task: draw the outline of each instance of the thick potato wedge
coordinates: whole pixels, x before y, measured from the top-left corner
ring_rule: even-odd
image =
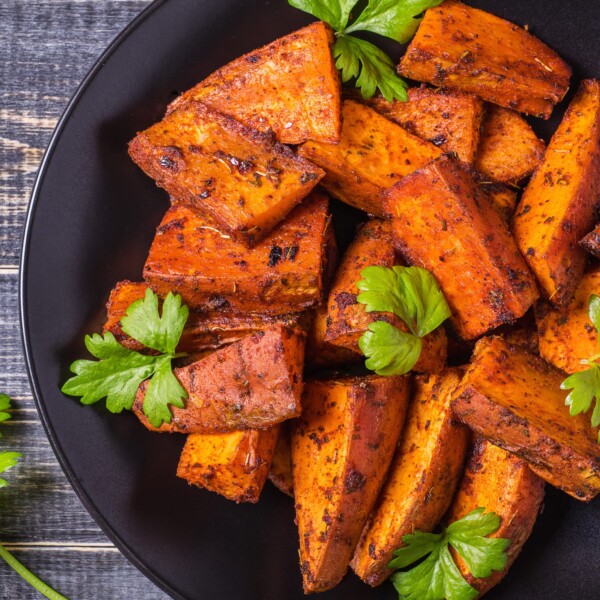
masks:
[[[326,232],[329,225],[328,198],[319,192],[315,192],[289,215],[283,224],[253,248],[249,249],[217,231],[211,221],[200,217],[184,205],[174,205],[166,214],[159,227],[144,268],[144,278],[155,292],[164,296],[170,291],[181,294],[183,301],[192,309],[208,311],[213,310],[231,310],[240,312],[279,315],[315,307],[321,303],[323,294],[323,266],[326,254]]]
[[[327,143],[336,143],[339,139],[341,122],[340,117],[340,81],[331,53],[334,37],[331,28],[322,22],[312,24],[232,61],[180,96],[169,106],[169,113],[192,100],[198,100],[234,118],[248,126],[264,132],[273,131],[280,142],[288,144],[300,144],[309,139]]]
[[[385,321],[405,332],[409,332],[408,326],[398,317],[391,313],[367,312],[364,305],[357,303],[358,288],[357,284],[361,278],[361,271],[368,266],[383,266],[390,267],[398,264],[392,240],[390,222],[377,219],[373,219],[362,226],[352,243],[346,251],[343,257],[330,292],[327,304],[326,330],[325,341],[337,346],[362,354],[357,343],[370,324],[376,321]],[[440,372],[445,365],[447,346],[446,334],[443,328],[438,328],[423,339],[422,352],[413,370],[421,372]]]
[[[383,207],[380,195],[384,190],[407,175],[423,166],[441,154],[441,150],[432,144],[419,138],[382,116],[372,108],[352,100],[345,100],[342,105],[343,126],[339,144],[328,144],[316,142],[308,142],[299,149],[299,154],[325,170],[326,174],[321,183],[332,195],[349,204],[372,215],[383,216]]]
[[[238,503],[243,502],[257,503],[264,486],[274,453],[279,433],[279,425],[269,429],[237,431],[218,434],[189,434],[181,456],[177,470],[177,476],[184,479],[189,483],[219,494]]]
[[[500,528],[488,537],[510,539],[511,542],[507,549],[508,562],[504,570],[493,572],[488,578],[478,579],[473,577],[462,558],[450,547],[452,555],[463,577],[471,585],[482,595],[500,582],[516,559],[530,535],[539,512],[544,495],[544,481],[532,472],[524,461],[479,437],[472,447],[463,478],[447,516],[448,524],[458,520],[480,507],[485,508],[485,512],[494,512],[501,518]]]
[[[540,354],[544,359],[558,368],[570,374],[586,369],[589,366],[581,364],[582,360],[588,359],[598,354],[598,335],[588,315],[588,307],[589,299],[592,294],[600,294],[600,266],[594,265],[585,273],[575,291],[575,295],[566,307],[558,308],[547,302],[538,303],[536,307],[536,318],[538,329]]]
[[[501,216],[505,221],[509,222],[515,210],[517,203],[517,194],[515,190],[501,183],[491,181],[480,174],[476,172],[475,177],[479,184],[481,189],[488,197]]]
[[[350,566],[362,580],[373,586],[381,584],[392,573],[387,568],[394,551],[402,545],[402,537],[416,530],[432,531],[449,507],[462,470],[467,450],[469,435],[468,429],[455,421],[450,404],[452,395],[460,380],[460,371],[449,370],[439,375],[419,376],[415,378],[412,399],[408,411],[406,424],[385,484],[363,531]]]
[[[561,101],[568,89],[571,69],[556,53],[524,29],[489,13],[468,6],[453,0],[448,0],[440,6],[427,10],[423,19],[399,66],[401,74],[415,80],[474,94],[489,102],[542,118],[548,118],[555,104]]]
[[[484,112],[484,102],[475,95],[447,90],[422,87],[408,89],[408,102],[394,101],[390,103],[380,96],[374,98],[368,103],[384,116],[400,125],[410,132],[440,147],[445,152],[454,153],[463,161],[473,165],[478,148],[481,124]]]
[[[364,377],[353,377],[307,382],[303,398],[303,412],[294,427],[292,435],[292,459],[293,479],[300,544],[300,562],[305,593],[324,591],[335,586],[343,577],[361,532],[378,494],[393,455],[403,424],[408,399],[409,381],[406,377],[381,377],[372,375]]]
[[[545,294],[554,304],[563,305],[569,301],[584,271],[586,258],[586,253],[578,244],[582,237],[594,227],[595,212],[600,194],[600,82],[593,80],[584,80],[549,145],[544,159],[530,181],[517,208],[513,223],[513,229],[516,241]]]
[[[291,434],[287,422],[280,424],[280,432],[268,475],[269,480],[282,492],[289,496],[294,497],[293,484],[293,479],[291,453]]]
[[[582,239],[579,243],[582,248],[597,258],[600,258],[600,225],[597,225],[594,229]]]
[[[405,179],[385,192],[387,212],[392,216],[392,233],[396,247],[408,262],[430,270],[436,277],[452,310],[452,323],[463,339],[473,339],[500,325],[516,320],[528,310],[538,296],[534,280],[516,246],[506,224],[476,183],[468,167],[445,155]]]
[[[211,216],[217,226],[250,247],[261,239],[291,211],[315,186],[325,173],[296,155],[288,148],[273,141],[270,136],[244,126],[233,119],[198,102],[189,102],[134,138],[129,145],[129,155],[158,185],[166,190],[174,200],[185,204],[201,215]]]
[[[171,407],[173,417],[170,424],[163,423],[158,429],[152,426],[143,412],[143,403],[147,382],[140,386],[133,409],[142,423],[150,430],[171,433],[219,433],[249,429],[265,429],[299,415],[304,355],[305,337],[296,331],[278,324],[263,332],[259,332],[221,349],[194,363],[174,370],[175,375],[188,394],[184,408]]]
[[[589,416],[582,414],[572,418],[565,403],[567,392],[559,389],[565,375],[541,359],[530,354],[520,347],[508,344],[498,336],[481,339],[476,346],[472,361],[456,393],[452,404],[455,414],[469,426],[495,444],[527,461],[534,472],[551,484],[580,500],[592,500],[600,491],[600,454],[598,450],[597,435],[589,423]]]
[[[517,184],[532,173],[541,161],[545,150],[545,143],[537,137],[533,130],[524,118],[514,111],[498,106],[488,105],[484,119],[475,167],[478,171],[496,181],[508,184]]]

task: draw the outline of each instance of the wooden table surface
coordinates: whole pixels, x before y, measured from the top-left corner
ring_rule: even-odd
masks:
[[[0,541],[37,574],[71,600],[164,600],[169,597],[159,590],[127,561],[104,535],[84,508],[66,480],[52,451],[38,417],[25,370],[20,338],[18,308],[18,265],[22,233],[30,194],[41,159],[56,123],[78,85],[99,55],[121,29],[148,4],[150,0],[3,0],[0,4],[0,340],[0,390],[14,399],[13,419],[4,426],[0,449],[20,450],[24,456],[20,465],[9,473],[11,485],[0,492]],[[0,600],[27,600],[42,598],[0,560]]]

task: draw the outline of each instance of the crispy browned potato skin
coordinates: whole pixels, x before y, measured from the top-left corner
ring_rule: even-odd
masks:
[[[582,239],[579,243],[582,248],[597,258],[600,258],[600,225],[597,225],[594,229]]]
[[[408,90],[408,103],[395,100],[391,103],[379,96],[369,101],[370,105],[386,117],[404,127],[407,131],[440,147],[444,152],[457,154],[460,160],[473,164],[478,149],[481,125],[484,112],[484,102],[477,96],[460,92],[422,86]]]
[[[189,435],[180,458],[177,470],[177,476],[184,479],[189,483],[217,493],[238,503],[244,502],[257,503],[265,483],[279,434],[279,425],[269,429],[237,431],[219,434],[195,434]]]
[[[298,153],[323,169],[326,173],[320,184],[337,198],[372,215],[383,216],[384,212],[380,194],[388,187],[429,162],[443,152],[436,146],[419,138],[382,116],[372,108],[352,100],[345,100],[342,104],[342,114],[343,120],[341,138],[338,144],[328,144],[316,142],[308,142],[299,149]]]
[[[294,497],[291,452],[291,435],[288,421],[280,425],[280,432],[268,475],[269,480],[282,492],[289,496]]]
[[[244,126],[232,118],[216,111],[199,102],[192,101],[186,104],[134,138],[129,145],[129,155],[158,185],[166,190],[174,200],[185,204],[201,215],[208,215],[222,229],[244,244],[251,246],[258,242],[294,208],[315,186],[324,174],[322,170],[295,155],[290,149],[274,141],[271,136]]]
[[[319,192],[315,192],[299,205],[280,226],[254,247],[249,249],[219,232],[211,221],[200,217],[184,205],[175,205],[169,209],[158,228],[144,268],[144,278],[155,292],[164,297],[169,291],[180,294],[184,302],[192,309],[208,311],[221,310],[275,315],[288,314],[291,309],[298,311],[315,307],[321,303],[323,294],[323,266],[326,254],[326,232],[330,220],[327,197]]]
[[[535,282],[518,250],[506,224],[477,184],[468,167],[448,156],[443,156],[389,189],[385,192],[387,212],[392,216],[392,232],[396,248],[409,263],[428,269],[436,276],[452,311],[452,323],[463,339],[473,339],[500,325],[514,321],[523,315],[538,297]]]
[[[450,406],[451,397],[460,380],[460,372],[454,368],[439,375],[418,376],[414,379],[412,398],[408,411],[406,424],[383,489],[363,531],[350,566],[361,579],[374,587],[384,582],[391,573],[387,568],[394,551],[402,545],[402,537],[416,530],[431,532],[448,509],[461,474],[467,450],[469,435],[468,429],[456,421]]]
[[[322,22],[316,22],[232,61],[180,96],[169,107],[169,113],[191,100],[198,100],[234,118],[248,126],[264,132],[273,131],[280,142],[288,144],[300,144],[310,139],[328,143],[335,143],[339,140],[341,124],[340,115],[340,86],[339,75],[333,60],[331,50],[334,40],[333,30]]]
[[[403,425],[409,392],[409,380],[405,377],[381,377],[373,375],[364,377],[353,377],[307,382],[303,398],[303,410],[292,431],[292,462],[297,521],[300,540],[300,562],[305,593],[324,591],[335,586],[343,577],[361,532],[378,494],[391,460]]]
[[[549,117],[555,104],[561,101],[568,89],[571,69],[557,54],[523,28],[491,14],[452,0],[448,0],[441,5],[427,11],[398,68],[401,74],[415,80],[474,94],[489,102],[515,110],[543,118]]]
[[[514,111],[499,106],[487,105],[475,165],[478,171],[496,181],[508,184],[517,184],[532,173],[541,161],[545,150],[545,143],[537,137],[534,131],[523,117]]]
[[[147,382],[140,386],[133,408],[135,414],[149,430],[170,433],[222,433],[237,430],[268,428],[288,419],[298,416],[301,410],[302,375],[304,363],[305,336],[283,325],[276,325],[262,332],[256,333],[217,351],[191,365],[173,370],[174,374],[188,394],[184,408],[171,407],[173,417],[170,424],[163,423],[158,429],[151,425],[143,412],[143,403]]]
[[[532,177],[517,208],[513,223],[513,229],[516,241],[546,296],[556,305],[563,305],[568,302],[584,271],[587,253],[577,244],[581,238],[594,227],[595,212],[600,194],[600,82],[593,80],[584,80],[549,145],[544,159]]]
[[[539,333],[540,353],[545,360],[567,373],[573,373],[587,369],[588,365],[581,364],[582,360],[588,359],[598,354],[598,335],[588,315],[588,307],[590,295],[600,293],[600,265],[595,265],[587,270],[576,289],[574,296],[569,304],[563,308],[557,308],[546,302],[540,302],[536,307],[536,319]]]
[[[511,539],[511,542],[507,549],[508,563],[503,571],[494,571],[488,578],[478,579],[473,577],[461,557],[450,546],[450,550],[463,578],[482,595],[500,582],[516,559],[530,535],[538,515],[544,495],[544,481],[532,472],[524,461],[494,445],[479,436],[472,447],[462,480],[447,517],[447,522],[451,523],[462,518],[475,509],[483,507],[486,513],[493,512],[499,516],[501,521],[499,529],[487,537]]]
[[[589,415],[570,416],[565,401],[568,392],[559,388],[565,375],[541,359],[530,354],[520,347],[508,344],[499,337],[488,337],[478,342],[470,365],[452,403],[455,414],[471,428],[502,448],[515,454],[526,461],[534,472],[551,484],[579,500],[592,500],[600,491],[600,455],[598,451],[597,435],[589,423]]]
[[[410,329],[400,318],[391,313],[367,312],[364,305],[357,303],[358,288],[357,284],[361,278],[361,271],[368,266],[380,266],[391,267],[398,264],[392,240],[390,222],[378,219],[374,219],[362,225],[353,241],[344,254],[329,295],[327,307],[325,342],[362,354],[358,342],[370,324],[376,321],[385,321],[406,332]],[[444,329],[439,328],[422,339],[422,352],[413,370],[421,372],[439,372],[444,368],[447,352],[447,341]]]

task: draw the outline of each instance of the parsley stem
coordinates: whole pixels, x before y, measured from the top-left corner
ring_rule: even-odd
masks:
[[[33,574],[0,544],[0,557],[18,574],[28,583],[44,596],[50,600],[67,600],[67,598],[55,591]]]

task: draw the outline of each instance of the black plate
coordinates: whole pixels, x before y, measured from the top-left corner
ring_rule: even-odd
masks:
[[[276,599],[302,598],[292,501],[267,485],[259,505],[234,505],[211,493],[193,489],[174,475],[184,437],[150,434],[130,414],[113,416],[99,405],[91,409],[58,392],[73,358],[83,356],[82,334],[100,329],[107,294],[118,279],[138,279],[156,226],[166,208],[166,196],[126,157],[127,140],[160,117],[168,100],[230,60],[307,23],[310,19],[280,0],[172,0],[155,2],[114,42],[83,83],[60,122],[43,163],[33,195],[26,228],[21,271],[21,309],[25,351],[32,386],[46,431],[70,482],[98,524],[135,565],[175,598]],[[600,503],[581,504],[554,490],[548,490],[546,508],[520,558],[504,582],[489,595],[489,599],[598,599],[598,567],[600,563]],[[526,24],[575,67],[575,79],[600,75],[600,10],[594,2],[575,0],[482,1],[472,2],[520,24]],[[339,587],[322,598],[346,600],[396,598],[390,583],[372,591],[350,574]],[[537,125],[546,136],[551,129],[546,123]],[[337,215],[343,229],[344,212]]]

